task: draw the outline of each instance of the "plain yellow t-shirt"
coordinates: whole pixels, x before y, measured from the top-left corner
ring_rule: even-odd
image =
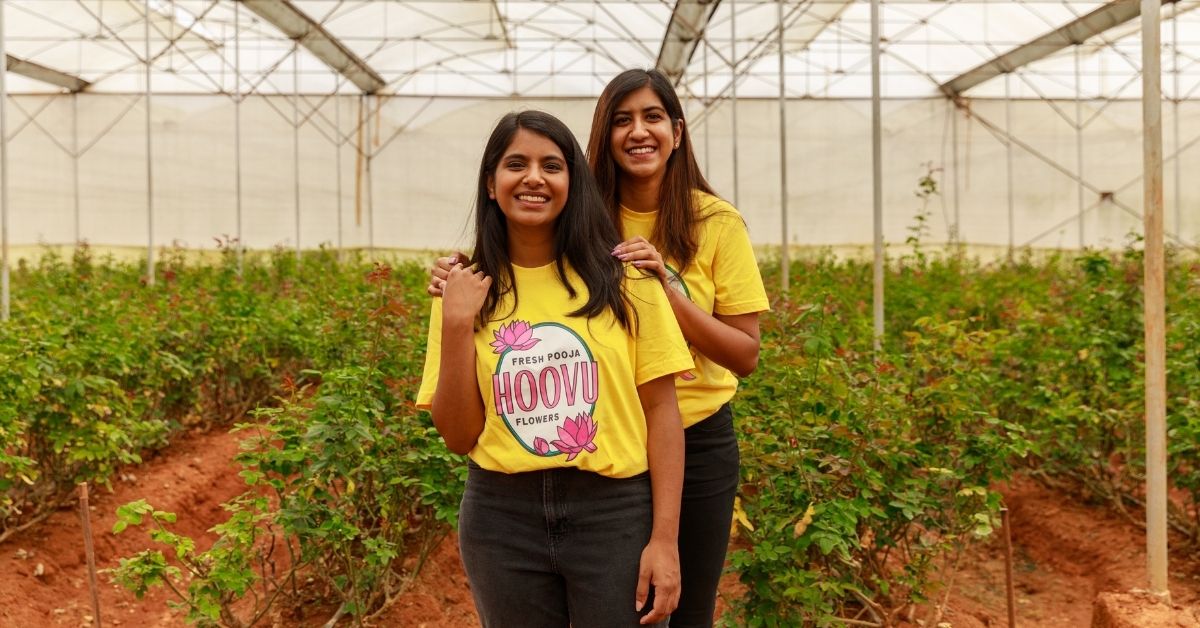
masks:
[[[733,315],[767,311],[769,304],[745,224],[740,214],[730,203],[707,193],[695,190],[693,199],[700,219],[697,230],[697,252],[692,262],[680,274],[677,261],[667,259],[670,286],[680,291],[705,312],[711,314]],[[676,377],[676,391],[684,426],[689,427],[710,416],[733,396],[737,387],[736,375],[692,349],[694,368]],[[656,245],[651,239],[658,212],[637,212],[621,207],[623,238],[641,236]]]
[[[647,429],[637,387],[656,378],[686,371],[694,366],[660,283],[635,271],[627,274],[624,285],[638,317],[632,333],[619,325],[609,310],[593,318],[566,316],[587,301],[588,291],[581,278],[568,267],[567,276],[577,295],[572,299],[558,278],[554,264],[534,268],[512,267],[518,297],[515,311],[510,296],[500,303],[495,314],[505,318],[489,322],[474,334],[476,375],[485,410],[485,426],[469,457],[486,470],[513,473],[571,466],[618,479],[647,471]],[[433,299],[424,374],[417,398],[417,406],[429,409],[438,383],[443,299]]]

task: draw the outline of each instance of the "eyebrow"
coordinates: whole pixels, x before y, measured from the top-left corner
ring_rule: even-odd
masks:
[[[530,159],[527,155],[520,153],[512,153],[502,156],[501,161],[506,160],[519,159],[529,161]],[[554,155],[550,155],[543,158],[543,161],[550,162],[548,161],[565,162],[565,158]]]
[[[651,105],[653,106],[644,107],[641,111],[644,113],[654,111],[666,112],[665,107],[658,105]],[[631,113],[632,109],[616,109],[613,115],[623,114],[627,114]]]

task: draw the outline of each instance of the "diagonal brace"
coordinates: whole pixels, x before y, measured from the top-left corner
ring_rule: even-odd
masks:
[[[290,0],[242,0],[244,5],[260,17],[273,25],[332,69],[343,75],[365,93],[374,94],[386,85],[384,79],[363,60],[355,54],[321,25],[299,9]]]

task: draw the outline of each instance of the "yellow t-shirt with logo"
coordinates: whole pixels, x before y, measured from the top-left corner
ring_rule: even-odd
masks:
[[[711,314],[736,315],[769,310],[769,304],[744,221],[738,211],[729,203],[712,195],[696,190],[693,195],[700,219],[697,230],[697,252],[691,264],[680,274],[676,260],[666,260],[671,286],[680,291],[705,312]],[[734,374],[693,349],[694,368],[676,377],[676,391],[684,426],[689,427],[710,416],[733,396],[737,387],[737,379]],[[621,207],[621,220],[624,240],[639,235],[656,245],[651,239],[658,212],[637,212]]]
[[[570,466],[618,479],[647,471],[647,427],[636,387],[657,378],[686,371],[694,366],[660,283],[634,271],[628,274],[623,284],[638,317],[631,333],[621,326],[608,310],[593,318],[566,316],[587,301],[587,286],[568,266],[567,276],[577,295],[571,298],[557,276],[554,264],[533,268],[513,267],[518,297],[515,311],[510,296],[495,311],[504,319],[489,322],[474,334],[476,375],[485,408],[485,426],[469,457],[486,470],[514,473]],[[443,299],[433,299],[424,372],[416,403],[420,407],[430,407],[438,383]]]

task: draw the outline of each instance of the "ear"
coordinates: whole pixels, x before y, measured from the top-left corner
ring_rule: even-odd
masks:
[[[495,190],[495,186],[494,175],[489,175],[486,183],[488,194],[489,199],[494,200],[496,199]]]
[[[684,126],[684,120],[679,119],[674,121],[673,130],[674,148],[678,149],[680,145]]]

